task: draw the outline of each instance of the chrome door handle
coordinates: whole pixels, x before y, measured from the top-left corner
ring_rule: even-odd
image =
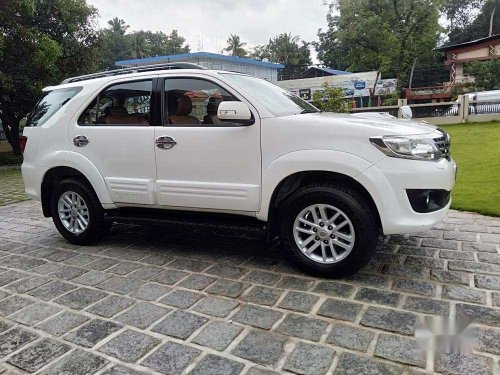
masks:
[[[89,142],[88,138],[86,136],[80,135],[78,136],[76,136],[73,140],[73,144],[77,147],[81,147],[86,146]]]
[[[170,149],[174,147],[177,143],[172,137],[168,136],[161,136],[157,138],[155,142],[157,147],[161,149]]]

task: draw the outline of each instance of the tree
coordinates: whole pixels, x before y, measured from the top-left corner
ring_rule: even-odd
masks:
[[[231,34],[230,35],[226,42],[227,46],[224,50],[231,53],[232,56],[244,57],[247,55],[247,51],[243,48],[246,44],[245,42],[241,42],[239,35]]]
[[[282,33],[270,39],[268,45],[257,46],[252,54],[252,57],[260,60],[267,58],[275,62],[287,65],[300,65],[311,64],[310,49],[310,43],[303,41],[301,41],[299,36],[294,36],[290,33]]]
[[[475,79],[474,84],[477,90],[496,90],[500,89],[500,59],[493,59],[495,60],[486,61],[482,62],[478,61],[470,63],[465,67],[465,72],[468,74],[473,75]]]
[[[130,26],[126,24],[126,22],[122,19],[117,18],[119,17],[114,17],[113,19],[108,21],[108,25],[109,25],[112,32],[115,33],[122,35],[126,35],[125,34],[127,30]]]
[[[186,39],[178,34],[178,31],[174,29],[168,36],[167,43],[165,47],[166,48],[165,55],[174,54],[181,54],[190,52],[190,48],[189,44],[186,44]]]
[[[313,92],[312,101],[313,105],[314,105],[321,110],[327,112],[334,112],[341,113],[348,112],[350,108],[349,104],[344,98],[344,90],[341,88],[336,88],[329,86],[326,81],[322,86],[324,90],[318,90]]]
[[[146,32],[142,31],[137,31],[139,32],[132,33],[130,36],[132,43],[132,57],[135,59],[139,59],[148,56],[149,58],[149,44],[146,38]]]
[[[328,27],[326,31],[318,30],[319,42],[315,44],[318,55],[323,64],[336,68],[354,71],[368,71],[373,70],[380,71],[383,76],[397,78],[399,88],[406,84],[411,67],[416,58],[421,59],[428,59],[432,57],[441,31],[438,21],[439,17],[439,10],[434,0],[339,0],[331,5],[328,19]]]
[[[53,0],[49,2],[41,0],[10,0],[1,2],[0,26],[0,114],[7,139],[16,154],[20,154],[19,141],[19,122],[33,107],[41,89],[45,86],[56,84],[64,77],[88,73],[96,70],[98,58],[97,51],[98,33],[95,27],[96,9],[81,0]]]

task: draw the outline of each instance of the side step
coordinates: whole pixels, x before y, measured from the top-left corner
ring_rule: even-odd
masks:
[[[180,227],[188,226],[198,228],[201,230],[212,230],[221,233],[229,233],[238,236],[242,233],[252,234],[261,236],[266,234],[266,223],[251,217],[237,215],[214,213],[204,213],[181,211],[154,209],[121,208],[123,209],[110,210],[105,213],[106,219],[115,222],[145,225]]]

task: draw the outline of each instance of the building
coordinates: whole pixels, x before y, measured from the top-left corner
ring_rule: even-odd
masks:
[[[444,52],[446,56],[444,61],[445,65],[450,67],[450,81],[451,85],[463,82],[472,81],[473,77],[464,73],[464,65],[469,62],[478,61],[485,61],[500,58],[500,34],[491,36],[459,44],[444,46],[437,50],[441,52]]]
[[[114,63],[119,67],[134,67],[138,66],[156,64],[174,62],[186,62],[195,63],[209,69],[222,70],[248,74],[273,82],[277,82],[278,78],[278,69],[284,68],[284,65],[265,61],[261,61],[253,59],[230,56],[206,52],[195,52],[173,55],[152,57],[120,61]]]

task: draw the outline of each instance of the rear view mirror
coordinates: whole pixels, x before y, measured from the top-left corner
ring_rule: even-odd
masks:
[[[252,114],[249,108],[245,103],[237,101],[223,101],[218,105],[217,115],[220,120],[227,121],[231,121],[252,120]]]

